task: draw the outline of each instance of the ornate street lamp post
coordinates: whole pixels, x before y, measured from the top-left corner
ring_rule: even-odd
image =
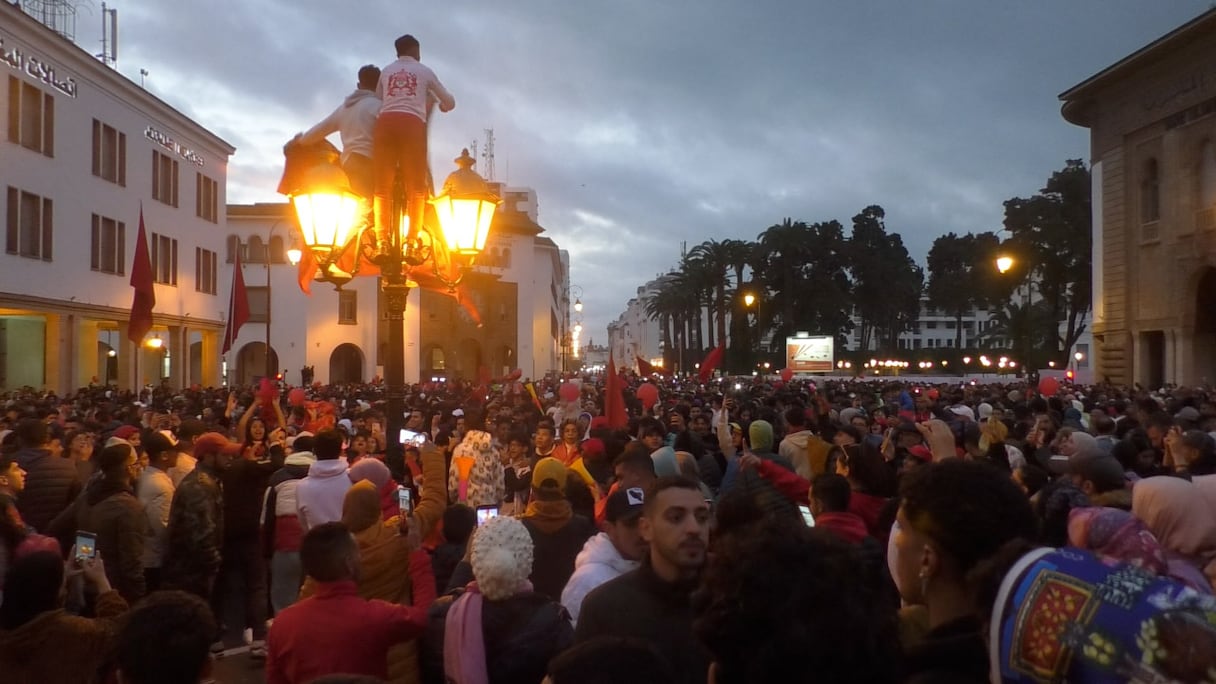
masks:
[[[435,252],[442,251],[472,259],[484,249],[499,199],[472,167],[476,162],[465,149],[455,161],[458,167],[447,179],[439,195],[429,200],[439,225],[428,225],[424,219],[415,224],[409,218],[426,216],[425,207],[409,207],[400,168],[393,181],[390,216],[396,225],[374,228],[383,238],[375,245],[364,241],[366,207],[351,191],[345,174],[334,165],[316,166],[290,198],[297,212],[303,245],[310,250],[319,267],[318,280],[341,286],[358,274],[360,257],[378,265],[388,317],[388,356],[384,367],[387,390],[387,433],[392,443],[401,448],[396,439],[404,422],[404,314],[410,289],[418,285],[410,276],[429,264],[428,273],[453,291],[463,277],[463,270],[454,276],[440,268]],[[356,250],[353,270],[349,274],[337,266],[339,260],[351,250]]]

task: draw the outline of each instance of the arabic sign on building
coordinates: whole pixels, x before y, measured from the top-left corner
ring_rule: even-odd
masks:
[[[145,130],[145,137],[164,148],[201,168],[205,165],[205,160],[203,156],[194,150],[183,145],[167,134],[149,125]]]
[[[55,66],[46,60],[19,47],[8,49],[4,47],[4,39],[0,37],[0,60],[9,66],[13,70],[23,72],[35,79],[54,88],[69,97],[77,97],[77,82],[73,77],[67,76],[61,79]]]
[[[796,373],[830,372],[834,370],[834,338],[830,336],[804,336],[786,337],[787,360],[786,367]]]

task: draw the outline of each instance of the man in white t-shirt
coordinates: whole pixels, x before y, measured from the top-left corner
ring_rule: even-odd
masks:
[[[309,145],[318,143],[334,132],[339,132],[342,145],[341,164],[350,182],[352,190],[362,197],[371,199],[374,187],[374,177],[372,160],[374,127],[382,105],[376,94],[381,71],[375,65],[365,65],[359,69],[357,87],[332,113],[309,130],[296,136],[292,142]]]
[[[410,212],[412,226],[421,225],[428,188],[427,147],[427,120],[432,105],[437,103],[441,112],[449,112],[455,107],[455,99],[444,87],[431,69],[420,63],[420,45],[417,39],[407,34],[395,40],[397,60],[382,69],[376,92],[381,101],[380,112],[375,125],[373,158],[375,169],[375,206],[377,238],[384,242],[388,231],[396,229],[391,217],[391,198],[396,172],[399,167]]]

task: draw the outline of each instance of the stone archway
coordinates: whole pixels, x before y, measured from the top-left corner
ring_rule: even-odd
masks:
[[[252,385],[266,374],[267,363],[266,358],[266,345],[260,341],[247,343],[238,352],[236,362],[236,374],[234,382],[239,385]],[[277,373],[279,368],[279,362],[277,354],[274,349],[269,348],[271,373]]]
[[[364,382],[363,374],[364,362],[364,354],[358,346],[350,343],[345,343],[336,347],[331,354],[329,362],[329,383],[334,384],[359,383]]]
[[[1191,350],[1192,371],[1190,380],[1197,383],[1203,378],[1210,383],[1216,376],[1216,267],[1206,266],[1199,277],[1194,298],[1194,323]]]

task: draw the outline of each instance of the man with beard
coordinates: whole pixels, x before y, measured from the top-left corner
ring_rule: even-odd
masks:
[[[638,530],[650,549],[639,568],[597,587],[583,601],[575,635],[576,643],[602,636],[631,637],[648,643],[669,660],[688,683],[706,681],[710,658],[693,633],[691,597],[706,561],[711,512],[696,483],[684,477],[664,477],[658,479],[646,495]]]

